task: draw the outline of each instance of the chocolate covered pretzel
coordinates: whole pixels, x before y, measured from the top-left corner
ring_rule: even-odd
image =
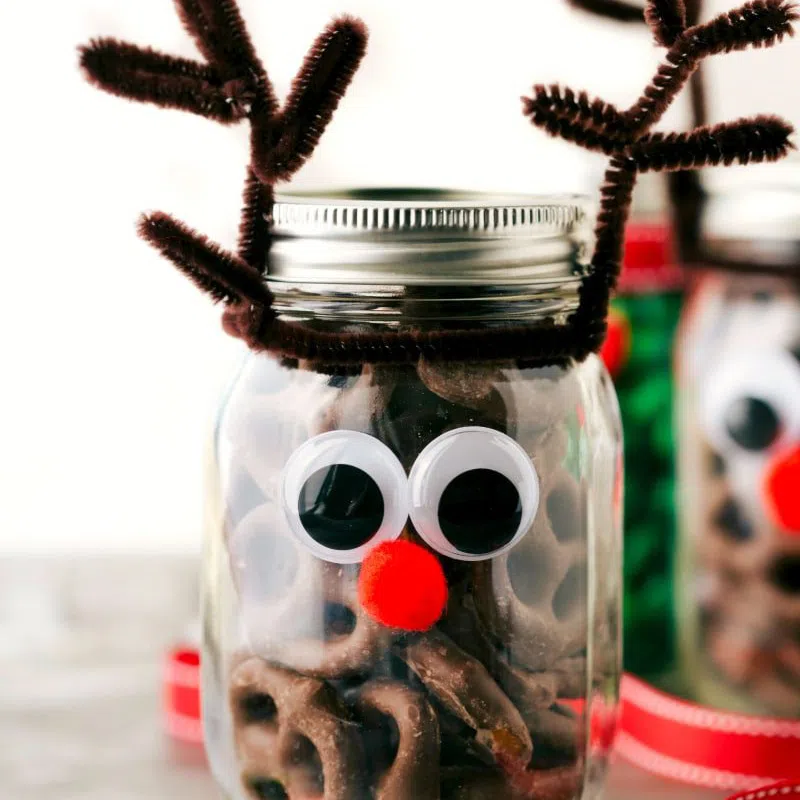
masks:
[[[519,707],[544,708],[550,707],[558,699],[572,699],[584,696],[586,689],[586,657],[581,655],[565,657],[556,662],[550,669],[541,671],[530,671],[509,663],[507,648],[496,644],[492,639],[475,607],[474,600],[470,592],[463,590],[459,593],[451,592],[451,603],[441,625],[444,632],[461,648],[484,664],[492,676]]]
[[[744,501],[742,488],[730,478],[737,453],[730,453],[727,463],[707,445],[702,457],[705,506],[702,536],[697,536],[698,567],[701,578],[701,630],[707,656],[717,676],[722,677],[745,697],[776,714],[795,716],[800,713],[800,580],[782,580],[784,574],[800,576],[800,540],[781,531],[755,506]]]
[[[256,800],[291,797],[322,797],[326,800],[361,800],[367,796],[364,781],[365,768],[358,730],[337,694],[330,686],[320,681],[270,664],[258,658],[250,658],[234,668],[230,680],[230,701],[233,718],[235,745],[241,772],[241,782],[247,797]]]
[[[365,740],[379,736],[380,724],[370,724],[370,719],[377,715],[388,720],[396,731],[396,741],[388,763],[379,773],[374,791],[375,800],[439,800],[439,783],[440,733],[437,716],[424,694],[398,681],[374,680],[363,685],[354,692],[354,707],[361,716]]]
[[[411,641],[401,650],[401,656],[422,682],[428,691],[451,712],[475,731],[475,738],[497,756],[501,755],[511,761],[527,764],[532,754],[532,746],[529,732],[518,710],[493,679],[483,664],[460,649],[442,633],[433,631]]]
[[[582,517],[584,503],[581,488],[563,468],[554,468],[546,454],[537,454],[545,467],[538,469],[540,477],[540,510],[530,530],[514,549],[489,563],[477,564],[474,575],[475,605],[484,624],[506,643],[509,660],[513,664],[533,672],[551,669],[557,662],[579,650],[585,641],[587,620],[586,551],[587,544],[581,533],[584,529]]]
[[[443,770],[441,789],[441,800],[483,800],[494,797],[519,800],[519,795],[514,792],[506,777],[501,771],[496,770],[457,767]]]
[[[229,542],[231,565],[240,600],[240,607],[247,641],[253,653],[314,677],[335,678],[364,673],[382,657],[389,645],[392,633],[368,616],[358,601],[358,566],[333,564],[319,560],[298,543],[287,530],[283,515],[273,506],[264,504],[248,515],[236,529]]]
[[[492,393],[497,391],[496,385],[503,379],[500,365],[492,363],[486,365],[458,362],[437,362],[421,357],[417,365],[417,373],[421,381],[428,389],[449,402],[470,408],[478,409],[485,404]]]
[[[545,753],[544,759],[560,764],[571,763],[576,759],[579,742],[579,720],[556,704],[558,698],[566,699],[585,696],[587,683],[586,660],[583,655],[561,659],[548,671],[533,672],[514,666],[508,662],[505,650],[494,645],[474,607],[471,596],[466,594],[455,597],[450,610],[443,622],[443,627],[458,646],[481,662],[517,709],[529,732],[533,743],[534,763],[538,764],[540,754]]]
[[[538,399],[517,391],[512,409],[519,409],[521,402],[536,406],[515,413],[518,417],[533,421],[514,431],[536,466],[540,484],[539,510],[531,528],[515,548],[495,560],[475,565],[473,590],[475,606],[482,623],[505,643],[510,662],[530,671],[546,670],[560,659],[576,651],[583,645],[586,620],[585,564],[587,544],[585,540],[585,491],[564,466],[569,454],[563,404],[575,389],[567,377],[552,380],[551,395],[546,398],[545,409],[559,407],[561,421],[538,426]]]

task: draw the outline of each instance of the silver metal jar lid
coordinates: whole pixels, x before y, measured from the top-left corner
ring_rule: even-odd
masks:
[[[705,249],[720,260],[776,267],[790,267],[800,265],[800,162],[792,160],[775,164],[743,168],[733,168],[723,172],[711,170],[704,176],[704,185],[708,194],[701,217],[701,235]]]
[[[588,249],[587,200],[579,196],[548,197],[458,193],[433,190],[369,189],[326,194],[295,194],[278,196],[274,209],[273,241],[269,256],[269,280],[294,284],[443,285],[475,286],[553,283],[576,275]]]

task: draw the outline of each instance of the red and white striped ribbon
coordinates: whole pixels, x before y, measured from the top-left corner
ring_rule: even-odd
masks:
[[[164,717],[167,734],[176,740],[187,743],[201,745],[203,741],[200,695],[200,655],[197,649],[190,647],[179,647],[169,653],[165,663],[164,688]]]
[[[625,675],[622,686],[622,712],[615,750],[637,766],[664,777],[720,790],[745,790],[735,798],[758,799],[792,795],[800,781],[800,722],[751,716],[726,712],[699,706],[657,690],[637,678]]]

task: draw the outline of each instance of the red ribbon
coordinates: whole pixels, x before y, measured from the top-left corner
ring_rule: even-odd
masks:
[[[200,656],[198,651],[190,647],[176,649],[169,653],[165,665],[164,688],[164,712],[165,724],[168,735],[179,741],[192,744],[203,744],[203,736],[200,699]]]
[[[800,785],[800,722],[735,714],[699,706],[663,693],[627,674],[622,683],[622,710],[616,749],[623,757],[640,767],[664,777],[722,790],[746,790],[736,798],[766,798],[791,796],[795,783]],[[790,784],[771,785],[788,780]]]
[[[780,799],[789,800],[800,797],[800,783],[782,782],[769,786],[754,790],[747,790],[731,797],[727,800],[782,800]]]

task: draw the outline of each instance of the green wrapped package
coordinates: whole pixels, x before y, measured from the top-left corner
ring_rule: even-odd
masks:
[[[621,408],[625,438],[625,510],[624,661],[626,670],[652,680],[670,669],[674,661],[673,559],[676,523],[674,494],[675,480],[673,419],[673,386],[672,347],[682,306],[681,274],[670,259],[669,230],[667,224],[633,222],[629,229],[620,291],[614,302],[609,335],[602,354],[615,382]]]

